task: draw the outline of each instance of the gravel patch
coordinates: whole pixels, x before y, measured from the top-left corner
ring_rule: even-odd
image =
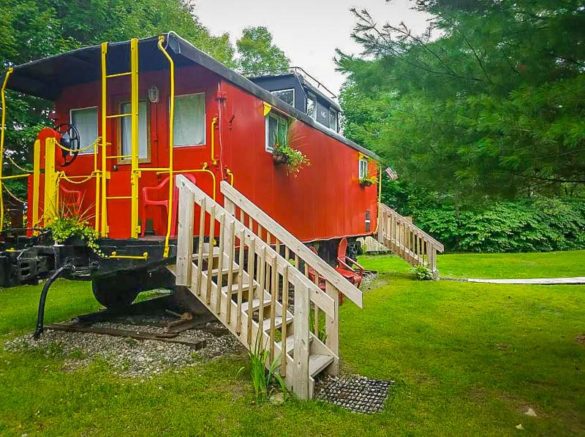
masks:
[[[326,377],[316,382],[315,393],[315,399],[326,401],[354,412],[371,414],[383,411],[385,401],[388,395],[389,388],[393,381],[376,380],[361,376],[353,375],[354,376],[332,377]]]
[[[104,359],[118,375],[132,377],[149,377],[169,370],[196,365],[219,356],[230,354],[240,354],[243,350],[237,339],[230,334],[218,336],[201,329],[191,329],[180,333],[174,338],[195,341],[206,340],[206,346],[196,352],[188,345],[161,342],[154,340],[142,340],[91,333],[68,332],[47,329],[39,340],[34,340],[29,334],[4,343],[4,350],[15,352],[23,352],[38,351],[49,357],[65,357],[64,370],[71,371],[87,365],[95,359]],[[142,325],[99,322],[95,326],[155,333],[164,332],[164,328]]]

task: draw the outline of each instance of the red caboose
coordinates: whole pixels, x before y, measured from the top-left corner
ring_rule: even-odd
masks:
[[[65,210],[82,212],[101,239],[102,255],[109,261],[120,260],[112,267],[98,269],[93,275],[108,274],[122,266],[163,262],[174,257],[178,200],[174,183],[177,175],[185,175],[220,205],[224,202],[220,182],[226,181],[302,242],[314,244],[325,259],[335,262],[339,241],[375,233],[377,227],[379,166],[375,154],[338,134],[339,106],[299,72],[277,77],[247,79],[197,49],[172,32],[164,36],[84,48],[15,67],[7,73],[5,88],[54,101],[55,127],[41,130],[35,144],[34,171],[29,177],[28,212],[28,236],[48,225]],[[278,154],[283,141],[290,150],[301,152],[306,164],[297,172],[290,172],[290,164]]]

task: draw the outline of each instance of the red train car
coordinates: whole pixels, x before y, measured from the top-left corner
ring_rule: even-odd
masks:
[[[5,88],[53,101],[55,126],[39,133],[34,159],[35,171],[29,178],[28,213],[29,235],[49,222],[65,204],[84,211],[103,241],[108,255],[124,253],[120,245],[140,241],[164,246],[156,262],[173,256],[174,218],[176,201],[168,187],[176,174],[189,175],[205,192],[222,204],[220,181],[227,181],[304,243],[318,243],[320,254],[327,258],[336,252],[339,240],[373,234],[377,228],[379,163],[376,155],[338,134],[338,107],[317,88],[297,74],[289,75],[285,89],[277,89],[265,79],[249,80],[208,56],[174,33],[159,37],[88,47],[15,67],[6,75]],[[301,151],[309,162],[296,174],[275,160],[274,149],[279,147],[278,133],[289,139],[291,149]]]

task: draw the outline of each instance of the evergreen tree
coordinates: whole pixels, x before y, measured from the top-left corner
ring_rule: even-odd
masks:
[[[416,35],[404,25],[378,25],[368,11],[354,11],[357,21],[353,37],[364,49],[360,56],[350,56],[339,52],[338,67],[350,76],[340,96],[346,115],[345,133],[381,153],[408,183],[463,198],[519,197],[536,193],[550,194],[575,193],[585,185],[585,38],[585,9],[581,0],[561,0],[553,2],[542,0],[418,0],[413,6],[434,16],[424,35]]]

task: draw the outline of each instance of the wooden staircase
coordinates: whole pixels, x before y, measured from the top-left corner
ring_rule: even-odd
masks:
[[[417,266],[421,265],[427,267],[432,273],[435,280],[438,276],[438,272],[436,264],[436,260],[437,252],[442,253],[445,247],[439,242],[412,223],[412,221],[402,216],[394,210],[384,204],[380,203],[379,208],[378,237],[378,241],[397,255],[401,257],[412,265]]]
[[[177,264],[168,268],[175,274],[177,286],[187,287],[249,350],[259,346],[270,354],[267,367],[276,360],[289,388],[301,399],[312,398],[315,378],[321,372],[337,375],[339,368],[338,321],[339,293],[343,294],[362,308],[362,296],[360,291],[341,276],[336,271],[225,181],[221,185],[225,208],[218,204],[184,176],[178,175],[176,182],[179,192],[179,210]],[[316,286],[325,280],[325,292]],[[313,272],[314,283],[308,277],[309,271]]]

